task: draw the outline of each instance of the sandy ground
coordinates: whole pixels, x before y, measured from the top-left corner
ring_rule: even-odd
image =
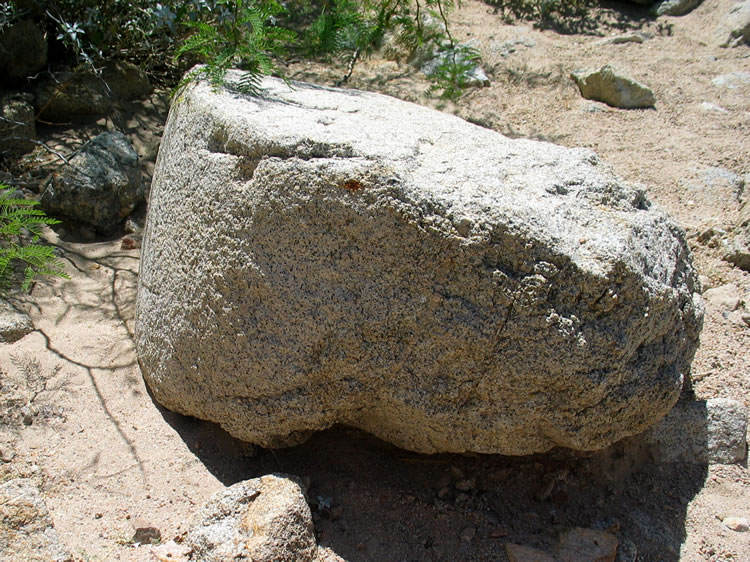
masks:
[[[120,239],[82,242],[80,235],[63,231],[51,237],[62,249],[71,279],[40,282],[16,304],[30,312],[37,330],[14,344],[0,344],[0,378],[4,409],[0,431],[0,481],[27,475],[40,486],[62,541],[79,560],[151,560],[151,547],[130,544],[135,526],[144,523],[160,528],[164,541],[181,536],[199,507],[212,494],[237,481],[275,471],[297,474],[307,480],[319,539],[347,560],[505,560],[506,541],[549,548],[560,530],[573,526],[612,530],[620,540],[620,560],[750,560],[750,534],[731,531],[719,519],[729,515],[750,518],[750,473],[745,465],[657,464],[621,444],[593,456],[562,452],[519,458],[484,455],[418,455],[400,450],[357,431],[337,427],[317,435],[301,447],[260,452],[237,442],[214,425],[167,412],[151,399],[143,383],[133,349],[132,333],[139,249],[124,250]],[[750,275],[720,260],[720,249],[698,242],[697,235],[711,227],[730,231],[738,215],[737,187],[724,173],[750,173],[750,86],[719,88],[711,83],[718,75],[750,69],[750,48],[721,49],[713,46],[715,25],[729,0],[708,0],[687,17],[652,20],[636,10],[619,17],[605,10],[589,26],[598,34],[566,34],[507,24],[484,3],[466,0],[454,17],[457,38],[478,40],[491,87],[472,90],[456,105],[425,96],[428,83],[407,65],[374,57],[357,66],[350,85],[431,105],[511,136],[537,138],[564,145],[591,147],[624,178],[644,185],[651,199],[668,210],[689,234],[696,264],[707,287],[734,284],[750,306]],[[700,348],[692,368],[696,395],[750,401],[750,327],[709,301]],[[652,88],[658,98],[655,110],[624,111],[582,99],[568,76],[572,70],[612,63]],[[147,177],[165,114],[164,98],[157,97],[128,113],[70,130],[45,131],[50,144],[111,128],[127,131],[146,162]],[[344,71],[300,62],[289,68],[291,77],[332,84]],[[652,34],[643,44],[597,45],[600,38],[634,30]],[[503,43],[514,38],[526,40],[508,55]],[[725,112],[705,111],[703,101],[720,106]],[[455,482],[473,481],[466,491],[455,488]],[[0,559],[15,560],[13,553],[0,553]],[[23,407],[31,400],[26,422]]]

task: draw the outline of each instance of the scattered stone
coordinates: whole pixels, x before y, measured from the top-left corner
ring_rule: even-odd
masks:
[[[746,271],[750,271],[750,202],[745,202],[740,212],[740,217],[736,226],[732,232],[732,236],[724,241],[725,244],[722,259],[731,263],[735,266]]]
[[[724,114],[728,113],[728,110],[718,105],[708,102],[702,102],[701,107],[702,111],[709,113],[713,113]]]
[[[647,32],[631,32],[601,39],[594,42],[593,44],[597,46],[606,45],[613,45],[629,43],[634,43],[641,44],[647,40],[653,39],[654,35]]]
[[[741,315],[741,319],[743,323],[744,323],[748,326],[750,326],[750,313],[742,313]]]
[[[730,516],[723,519],[723,524],[730,529],[737,532],[747,532],[750,528],[750,524],[746,518]]]
[[[587,99],[601,101],[611,106],[625,109],[646,108],[653,107],[655,103],[655,97],[653,93],[648,87],[621,73],[609,64],[598,70],[584,70],[573,72],[571,76],[578,86],[582,96]]]
[[[236,438],[271,448],[303,442],[312,432],[339,422],[365,430],[400,447],[426,453],[470,451],[521,455],[562,447],[591,451],[643,430],[666,414],[677,399],[698,342],[703,310],[684,232],[638,190],[620,180],[589,151],[526,140],[513,140],[448,115],[382,95],[265,80],[263,98],[237,95],[230,87],[240,74],[232,71],[223,92],[201,82],[184,90],[171,110],[152,187],[137,298],[136,346],[145,379],[159,402],[181,413],[216,420]]]
[[[452,489],[447,486],[441,487],[438,491],[437,495],[439,499],[443,499],[444,500],[450,497],[452,493]]]
[[[500,42],[494,40],[490,45],[490,50],[502,57],[507,57],[519,51],[519,47],[532,48],[536,46],[536,41],[529,37],[522,37]]]
[[[278,473],[240,482],[213,496],[201,510],[191,527],[183,544],[191,549],[193,558],[207,562],[218,562],[226,560],[272,560],[280,562],[302,562],[314,560],[317,548],[315,540],[311,513],[298,482],[294,478]]]
[[[47,43],[43,32],[31,19],[22,19],[0,34],[0,76],[3,76],[3,81],[19,83],[44,68],[47,63]]]
[[[734,4],[727,15],[719,26],[717,32],[718,44],[722,47],[735,47],[744,44],[750,44],[750,0],[744,0]]]
[[[112,61],[105,66],[102,75],[102,79],[111,96],[116,99],[128,101],[142,99],[148,97],[153,91],[153,87],[146,73],[136,65],[125,61]]]
[[[735,284],[726,284],[715,288],[706,290],[702,295],[707,305],[729,311],[735,311],[740,307],[743,301],[740,290]]]
[[[663,0],[654,5],[650,10],[653,15],[658,16],[666,15],[673,16],[681,16],[690,12],[702,3],[703,0]]]
[[[544,551],[533,547],[511,543],[505,543],[505,549],[509,562],[556,562],[554,557]]]
[[[161,542],[161,533],[158,528],[142,523],[138,523],[136,527],[132,542],[139,544],[153,544]]]
[[[167,541],[169,542],[152,547],[150,552],[154,559],[160,562],[188,562],[192,549],[184,544],[178,544],[173,540]]]
[[[48,214],[66,217],[93,226],[102,234],[111,234],[119,227],[123,220],[145,197],[138,164],[138,157],[126,136],[119,132],[113,133],[107,132],[99,135],[85,145],[70,161],[70,165],[63,166],[46,184],[41,197],[41,205]]]
[[[0,552],[12,553],[12,560],[40,560],[59,562],[72,562],[73,558],[60,542],[44,501],[37,487],[28,479],[14,479],[0,484]]]
[[[466,479],[455,482],[455,488],[460,491],[466,492],[470,491],[474,489],[476,485],[476,478],[469,478],[471,479]]]
[[[39,81],[34,93],[35,99],[35,107],[40,118],[46,121],[66,121],[70,116],[81,115],[105,115],[111,110],[112,100],[106,85],[101,78],[87,70],[67,71],[55,73],[50,77]]]
[[[642,441],[650,447],[655,460],[666,463],[681,462],[703,464],[730,464],[743,461],[746,456],[746,442],[747,412],[743,404],[734,400],[721,398],[699,401],[680,401],[664,419],[641,436]]]
[[[475,527],[468,527],[463,529],[460,534],[460,538],[462,542],[471,542],[474,538],[476,534],[477,530]]]
[[[581,562],[585,561],[598,562],[614,562],[617,553],[618,539],[611,533],[602,530],[579,528],[574,528],[563,533],[558,544],[556,562]]]
[[[744,87],[750,85],[750,72],[740,71],[736,71],[726,74],[720,75],[712,79],[712,83],[715,87],[731,89],[735,89]]]
[[[0,156],[18,156],[33,150],[36,145],[31,141],[36,140],[36,134],[34,108],[31,104],[31,96],[22,94],[4,97],[0,102],[0,146]]]
[[[6,300],[0,298],[0,342],[5,343],[12,343],[31,333],[34,329],[33,323],[28,314],[15,308]]]

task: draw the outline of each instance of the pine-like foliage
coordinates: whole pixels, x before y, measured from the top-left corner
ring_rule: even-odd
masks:
[[[62,269],[62,263],[57,259],[53,247],[37,244],[41,234],[40,229],[42,225],[58,224],[60,221],[46,216],[42,210],[37,208],[38,201],[12,198],[13,189],[0,183],[0,293],[5,293],[12,285],[14,270],[13,263],[20,262],[24,264],[23,279],[20,283],[21,289],[26,291],[35,277],[41,275],[69,278]]]
[[[258,94],[261,77],[277,71],[273,61],[274,56],[284,52],[286,47],[294,38],[294,33],[274,25],[275,17],[284,12],[284,8],[274,0],[219,0],[215,3],[218,8],[209,19],[185,23],[193,30],[193,34],[187,38],[177,50],[175,57],[179,58],[190,55],[206,65],[199,72],[198,76],[188,77],[192,79],[207,77],[216,87],[223,83],[225,73],[229,68],[238,67],[246,71],[239,84],[239,89],[244,92]]]

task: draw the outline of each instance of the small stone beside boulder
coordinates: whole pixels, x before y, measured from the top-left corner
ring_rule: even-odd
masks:
[[[721,464],[730,464],[743,461],[747,454],[747,411],[743,404],[734,400],[721,398],[693,401],[680,401],[666,417],[642,436],[643,442],[649,446],[655,459],[660,462],[675,462]]]
[[[31,102],[31,96],[22,94],[5,96],[0,102],[0,156],[18,156],[33,150],[36,145],[31,141],[36,140],[35,115]]]
[[[740,213],[740,217],[733,231],[731,236],[723,241],[723,259],[731,263],[735,266],[746,271],[750,271],[750,201],[746,201],[743,206]]]
[[[222,562],[228,560],[251,560],[285,562],[314,562],[317,549],[311,513],[299,483],[292,477],[279,474],[273,474],[240,482],[213,496],[201,510],[193,523],[183,544],[192,550],[192,558],[206,562]]]
[[[0,299],[0,342],[5,343],[12,343],[31,333],[34,329],[33,323],[29,315],[24,312],[18,310],[5,300]]]
[[[3,82],[22,83],[25,78],[34,74],[43,68],[47,63],[47,44],[45,36],[41,29],[30,19],[22,19],[0,34],[0,74]]]
[[[673,16],[681,16],[690,12],[700,5],[703,0],[664,0],[654,5],[651,9],[651,14],[658,16],[666,15]]]
[[[572,72],[571,77],[575,82],[584,98],[603,102],[613,107],[627,109],[650,108],[655,105],[655,97],[651,89],[630,77],[620,72],[610,65],[606,65],[598,70],[584,70]]]
[[[17,478],[0,484],[0,558],[7,560],[57,562],[72,562],[73,558],[65,547],[61,544],[44,501],[38,489],[30,479]]]
[[[141,180],[138,156],[125,134],[107,132],[99,135],[86,144],[75,156],[47,181],[41,196],[41,206],[48,214],[68,218],[95,227],[98,232],[108,235],[116,231],[125,217],[144,199],[144,188]]]

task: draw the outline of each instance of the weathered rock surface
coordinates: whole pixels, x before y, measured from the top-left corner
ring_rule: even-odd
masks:
[[[183,544],[192,548],[192,559],[208,562],[222,562],[228,560],[250,560],[288,562],[311,562],[315,559],[317,546],[315,540],[311,513],[298,483],[286,476],[273,474],[235,484],[214,496],[202,509],[193,523]]]
[[[732,232],[732,236],[725,241],[723,259],[746,271],[750,271],[750,203],[746,201],[741,210],[740,217],[736,226]]]
[[[41,197],[41,205],[48,214],[66,217],[94,226],[100,233],[109,234],[115,231],[123,220],[144,197],[144,189],[141,180],[138,162],[138,156],[126,136],[121,133],[107,133],[99,135],[86,144],[70,161],[70,165],[63,166],[47,183]]]
[[[651,13],[657,16],[665,15],[676,16],[681,16],[690,12],[702,3],[703,0],[664,0],[654,5],[651,10]]]
[[[20,82],[27,77],[34,74],[45,66],[47,62],[47,44],[44,34],[32,20],[24,19],[19,21],[0,35],[0,78],[0,82]]]
[[[155,174],[142,253],[136,316],[136,344],[142,371],[157,400],[174,411],[216,421],[241,440],[272,447],[300,443],[312,432],[339,423],[358,427],[405,448],[423,452],[474,451],[514,454],[541,452],[556,446],[593,450],[644,430],[667,413],[676,401],[698,340],[703,311],[683,232],[636,189],[623,183],[589,151],[506,137],[445,114],[380,95],[295,83],[292,91],[281,81],[266,79],[264,97],[252,98],[201,83],[184,90],[171,110]]]
[[[742,71],[737,71],[720,75],[712,79],[712,83],[715,87],[733,89],[741,88],[750,86],[750,72]]]
[[[63,120],[76,115],[104,115],[109,113],[116,101],[139,99],[149,95],[153,88],[146,74],[136,66],[122,61],[109,62],[97,75],[85,66],[71,71],[58,72],[53,76],[41,81],[35,89],[35,105],[40,116],[47,120]]]
[[[32,321],[28,314],[18,310],[5,300],[0,299],[0,342],[5,343],[11,343],[20,339],[34,330]]]
[[[573,72],[570,76],[575,82],[584,98],[603,102],[613,107],[628,109],[646,108],[653,107],[655,103],[655,97],[653,93],[648,87],[621,73],[609,64],[598,70],[584,70]]]
[[[722,398],[697,401],[680,401],[665,418],[644,434],[643,442],[649,445],[656,460],[660,462],[675,462],[725,464],[740,462],[745,459],[747,452],[746,430],[747,426],[747,410],[739,401]]]
[[[23,95],[5,96],[0,102],[0,156],[18,156],[32,150],[36,146],[32,141],[36,139],[35,119],[34,110],[29,100]]]
[[[719,45],[723,47],[735,47],[744,44],[750,44],[750,0],[744,0],[734,4],[718,28],[717,35]]]
[[[72,556],[60,542],[43,499],[35,485],[29,479],[15,479],[0,484],[0,557],[4,560],[14,560],[55,562],[72,561]]]

